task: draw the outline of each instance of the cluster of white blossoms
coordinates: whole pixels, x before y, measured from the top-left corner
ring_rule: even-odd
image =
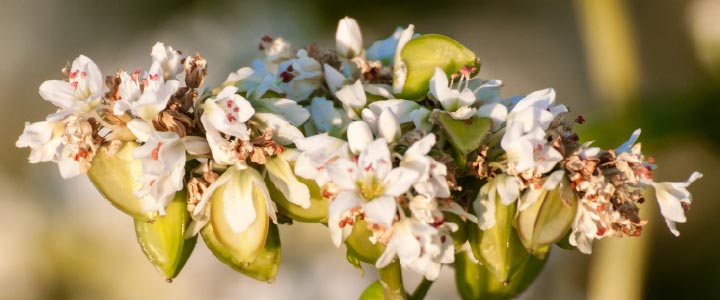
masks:
[[[702,175],[696,172],[684,183],[659,183],[652,180],[653,161],[641,154],[637,130],[628,142],[615,149],[603,150],[580,142],[572,127],[584,118],[568,119],[568,108],[557,103],[554,89],[543,89],[524,96],[501,97],[502,81],[476,78],[481,63],[470,50],[450,38],[435,34],[416,34],[411,24],[365,49],[358,23],[347,17],[340,21],[336,33],[336,51],[323,50],[316,45],[296,49],[282,38],[262,37],[259,48],[265,56],[230,74],[220,86],[206,89],[207,62],[199,54],[183,57],[180,52],[159,42],[152,48],[150,68],[129,73],[121,70],[105,78],[92,60],[81,55],[64,72],[66,80],[48,80],[40,86],[40,96],[59,108],[44,121],[28,124],[15,145],[31,148],[30,163],[56,161],[63,179],[87,172],[102,194],[116,206],[136,219],[138,238],[150,259],[169,278],[175,277],[194,247],[198,232],[219,260],[258,280],[273,280],[280,257],[277,223],[314,222],[326,224],[333,244],[347,246],[349,261],[359,260],[385,269],[396,263],[423,275],[428,280],[436,280],[443,265],[456,263],[456,277],[468,267],[491,273],[505,289],[519,288],[509,284],[513,275],[544,259],[550,245],[568,243],[589,254],[593,241],[607,237],[638,236],[646,222],[637,215],[645,197],[656,197],[671,232],[678,235],[675,223],[683,223],[692,199],[686,187]],[[180,240],[153,248],[142,243],[152,243],[151,234]]]

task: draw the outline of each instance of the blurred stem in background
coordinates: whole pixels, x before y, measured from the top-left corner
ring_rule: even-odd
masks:
[[[585,47],[587,67],[594,93],[616,112],[621,115],[627,106],[628,101],[638,95],[639,73],[639,62],[636,46],[632,34],[627,8],[622,0],[575,0],[575,9],[581,29],[581,37]],[[591,259],[588,283],[587,299],[594,300],[612,299],[617,300],[642,299],[645,276],[645,271],[650,232],[646,228],[640,238],[606,239],[596,243]],[[643,205],[641,217],[656,215],[657,209],[652,200]]]

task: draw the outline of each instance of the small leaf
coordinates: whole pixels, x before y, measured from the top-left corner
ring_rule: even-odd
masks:
[[[346,239],[345,243],[348,249],[353,251],[353,252],[360,261],[371,264],[375,263],[377,259],[383,252],[385,247],[380,243],[372,244],[369,239],[372,233],[367,227],[367,224],[363,219],[355,222],[350,236]]]
[[[241,273],[257,280],[270,283],[274,281],[279,268],[281,252],[281,245],[278,228],[274,223],[270,223],[267,238],[264,247],[257,255],[255,259],[250,263],[244,262],[239,262],[235,260],[232,253],[219,242],[215,235],[212,225],[208,224],[202,229],[201,234],[205,243],[218,260],[235,270]]]
[[[141,184],[136,180],[142,173],[142,169],[141,162],[132,157],[132,152],[138,145],[134,142],[124,142],[120,147],[118,151],[112,155],[108,155],[108,146],[104,145],[97,152],[87,173],[90,180],[105,199],[118,209],[136,219],[147,221],[152,221],[152,213],[144,212],[142,209],[140,200],[133,195],[133,191],[139,188]]]
[[[211,211],[210,222],[214,229],[215,236],[219,242],[226,248],[235,261],[239,263],[249,263],[254,260],[265,244],[268,230],[269,222],[265,196],[261,190],[257,185],[257,179],[262,184],[262,177],[252,168],[237,171],[229,181],[216,189],[210,199]],[[249,195],[255,210],[255,218],[244,231],[236,233],[227,217],[226,206],[228,201],[234,201],[240,199],[224,199],[226,188],[238,189],[237,193],[229,193],[237,195]],[[246,189],[251,189],[251,191],[246,191]],[[235,222],[238,220],[231,220]]]
[[[407,69],[406,79],[402,87],[402,91],[397,97],[401,99],[415,100],[424,98],[429,90],[429,81],[433,75],[436,67],[443,69],[446,74],[451,74],[456,72],[466,65],[473,66],[479,66],[479,61],[476,61],[476,55],[471,51],[458,42],[446,36],[438,34],[426,34],[410,40],[403,48],[401,52],[401,59]],[[394,71],[394,81],[398,80],[397,76]]]
[[[359,300],[383,300],[385,299],[384,294],[384,290],[382,284],[379,280],[376,280],[367,287],[363,292],[359,298]]]
[[[437,122],[444,131],[449,142],[456,150],[463,154],[467,154],[478,149],[485,139],[492,125],[492,120],[488,118],[474,117],[467,120],[457,120],[452,118],[448,112],[438,111],[436,115]]]
[[[190,219],[189,214],[186,208],[185,192],[181,191],[176,193],[174,200],[166,207],[166,214],[163,216],[158,216],[153,222],[148,222],[141,220],[135,220],[135,228],[138,242],[146,256],[150,261],[165,277],[169,281],[177,276],[190,256],[193,250],[197,240],[196,236],[189,239],[184,238],[185,231],[189,223]]]

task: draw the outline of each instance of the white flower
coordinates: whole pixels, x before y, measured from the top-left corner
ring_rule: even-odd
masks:
[[[320,134],[295,140],[296,148],[301,151],[300,155],[297,157],[294,170],[297,175],[304,178],[316,181],[319,186],[322,186],[329,181],[326,164],[339,159],[349,159],[351,154],[349,148],[348,143],[344,140],[333,137],[326,134]]]
[[[287,97],[296,101],[301,101],[306,99],[316,90],[320,87],[324,78],[322,65],[316,60],[308,56],[306,49],[300,49],[297,53],[298,58],[286,61],[280,64],[278,71],[276,75],[280,81],[280,86]]]
[[[131,75],[124,71],[120,72],[120,84],[118,88],[118,93],[119,99],[116,100],[113,106],[113,114],[120,116],[124,114],[127,111],[132,109],[132,103],[136,102],[138,98],[142,95],[141,90],[140,78],[145,78],[146,75],[141,77],[141,71],[138,69]]]
[[[389,143],[393,143],[399,140],[401,133],[400,123],[397,116],[390,109],[386,109],[382,111],[378,120],[378,133]]]
[[[272,91],[278,94],[282,94],[283,90],[280,86],[281,80],[275,76],[276,68],[272,70],[268,70],[268,67],[265,62],[258,60],[252,62],[252,68],[242,68],[235,73],[229,75],[228,80],[230,82],[234,82],[233,84],[238,86],[239,91],[246,92],[246,97],[250,99],[257,99],[263,97],[268,91]]]
[[[383,253],[377,260],[375,265],[378,269],[386,266],[397,256],[402,267],[410,268],[415,271],[424,275],[426,279],[431,280],[437,279],[442,263],[452,263],[454,260],[454,249],[452,238],[447,231],[451,231],[457,228],[454,224],[446,223],[449,230],[438,229],[430,225],[411,218],[406,218],[394,224],[392,228],[392,236]]]
[[[56,119],[62,118],[69,113],[84,112],[91,111],[99,102],[105,92],[104,78],[98,66],[89,58],[83,55],[81,55],[74,60],[68,74],[68,81],[60,80],[50,80],[43,82],[39,88],[39,92],[42,98],[52,103],[63,110]]]
[[[165,81],[160,75],[162,71],[159,62],[154,62],[149,71],[146,78],[143,81],[144,87],[142,94],[138,97],[136,101],[132,101],[132,97],[120,100],[114,108],[114,112],[117,116],[118,113],[122,114],[124,111],[123,109],[129,107],[133,115],[137,116],[146,121],[152,121],[161,112],[165,109],[170,98],[177,90],[180,86],[180,82],[176,80],[169,80]],[[133,89],[132,82],[129,82],[127,87],[129,95],[135,95]]]
[[[33,123],[26,123],[23,133],[16,142],[16,147],[31,147],[31,153],[28,159],[30,163],[53,161],[58,163],[60,173],[62,178],[71,178],[87,171],[99,145],[96,141],[92,125],[85,119],[76,115],[70,115],[59,121],[51,120]]]
[[[548,172],[562,159],[562,155],[545,139],[546,131],[556,115],[568,111],[563,105],[551,106],[555,100],[555,92],[551,88],[531,93],[516,103],[507,117],[506,131],[501,141],[501,146],[506,151],[512,173],[530,173],[531,177]]]
[[[476,99],[474,93],[466,87],[461,90],[452,89],[445,73],[442,69],[436,68],[434,75],[430,80],[430,93],[441,105],[444,110],[449,112],[454,119],[465,120],[473,116],[477,110],[471,106],[476,103]]]
[[[162,42],[157,42],[153,47],[151,53],[152,58],[154,63],[158,63],[160,67],[162,75],[165,80],[175,79],[176,75],[184,71],[184,69],[181,63],[182,58],[179,51],[174,50],[172,46],[165,46]]]
[[[164,209],[172,200],[176,192],[184,188],[183,180],[185,173],[186,152],[193,154],[205,154],[210,151],[204,138],[193,136],[186,136],[181,138],[174,132],[162,132],[156,131],[140,120],[132,120],[128,125],[135,135],[139,137],[144,144],[133,150],[133,157],[141,161],[142,167],[142,174],[138,180],[142,185],[133,193],[137,198],[151,201],[142,203],[144,211],[158,211],[161,215],[165,213]]]
[[[370,143],[359,155],[357,162],[344,159],[339,159],[335,162],[327,166],[330,180],[336,184],[339,190],[337,198],[329,205],[328,224],[334,244],[338,247],[349,233],[345,229],[350,226],[340,225],[346,217],[345,213],[358,206],[364,213],[367,221],[389,228],[394,220],[397,209],[396,197],[408,191],[418,178],[418,174],[414,170],[403,167],[392,168],[392,161],[386,140],[381,138]]]
[[[227,86],[215,97],[207,99],[204,104],[204,111],[201,117],[201,121],[206,131],[206,136],[212,152],[214,161],[221,164],[230,165],[234,165],[239,168],[246,168],[246,162],[238,158],[236,154],[236,145],[220,134],[239,139],[242,141],[249,141],[250,137],[249,130],[245,123],[255,114],[255,110],[247,100],[236,93],[237,87]]]
[[[362,35],[358,23],[353,18],[345,17],[339,21],[336,33],[336,48],[338,56],[344,58],[351,59],[362,54],[363,48]]]
[[[446,177],[447,173],[447,169],[445,165],[436,161],[427,155],[436,142],[436,136],[431,133],[420,140],[411,145],[406,151],[399,165],[414,170],[420,175],[414,186],[415,190],[420,194],[431,199],[436,198],[445,198],[450,197],[450,192]]]
[[[646,183],[653,186],[655,191],[656,197],[660,206],[661,213],[665,219],[667,225],[670,230],[676,237],[680,234],[676,227],[675,223],[683,223],[686,221],[685,212],[691,203],[692,201],[692,196],[687,189],[688,186],[695,181],[703,176],[700,172],[693,172],[687,181],[683,182],[667,182],[657,183],[648,179]]]
[[[328,64],[323,64],[324,75],[325,81],[329,88],[331,93],[334,93],[343,86],[347,78],[340,72]]]

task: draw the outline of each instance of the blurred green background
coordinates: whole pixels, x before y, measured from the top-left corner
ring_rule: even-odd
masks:
[[[658,181],[684,181],[694,169],[706,175],[690,188],[695,197],[688,223],[680,225],[681,237],[671,236],[651,200],[643,208],[651,221],[642,239],[603,240],[597,243],[592,257],[555,248],[543,274],[522,299],[720,299],[720,221],[720,198],[715,194],[720,175],[720,0],[666,1],[636,0],[518,1],[414,1],[405,3],[386,1],[186,1],[1,0],[0,5],[0,56],[2,60],[0,88],[3,92],[0,123],[4,127],[0,149],[0,299],[354,299],[375,277],[369,266],[364,277],[344,260],[344,250],[333,248],[326,230],[318,225],[282,226],[283,256],[279,276],[274,284],[259,283],[234,272],[214,259],[205,246],[199,245],[182,274],[169,285],[149,265],[136,243],[131,220],[104,202],[85,177],[62,181],[54,164],[28,165],[28,150],[13,147],[25,121],[40,121],[54,108],[38,96],[37,88],[44,80],[61,78],[60,69],[81,53],[92,57],[106,75],[121,69],[148,68],[150,47],[160,40],[188,54],[200,51],[209,61],[210,74],[206,84],[214,85],[258,55],[257,44],[262,35],[283,36],[298,47],[316,41],[321,47],[333,47],[336,22],[346,15],[359,20],[367,47],[371,41],[391,35],[396,26],[415,24],[417,32],[448,34],[476,52],[483,61],[480,77],[503,79],[505,97],[554,86],[560,101],[589,121],[578,129],[583,140],[596,140],[596,145],[611,149],[626,139],[634,129],[642,126],[644,153],[655,158],[659,166],[654,175]],[[440,280],[431,288],[428,299],[455,299],[452,270],[445,268]],[[411,288],[420,278],[408,271],[407,286]]]

